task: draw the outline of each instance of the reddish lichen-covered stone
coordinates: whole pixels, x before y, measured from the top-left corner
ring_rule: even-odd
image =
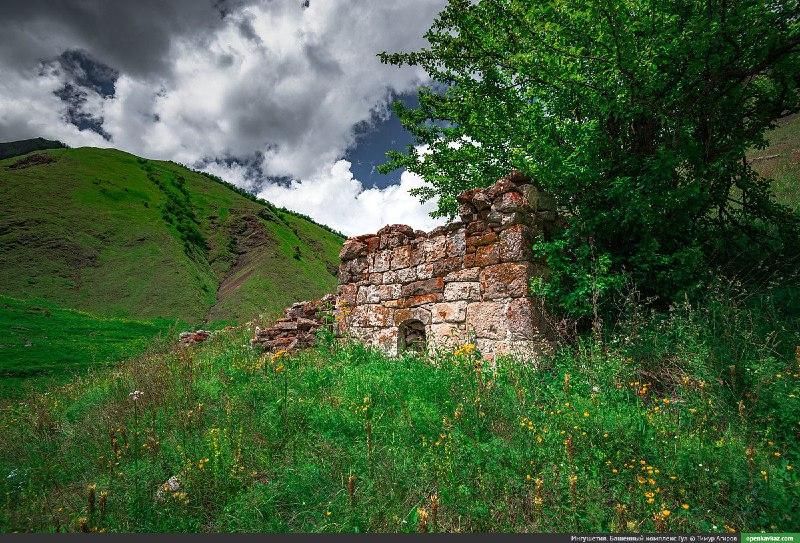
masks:
[[[447,322],[452,323],[464,322],[466,318],[466,313],[467,301],[453,301],[451,302],[445,302],[434,304],[431,310],[432,318],[432,322],[435,323]]]
[[[480,283],[476,281],[474,282],[452,282],[445,285],[444,290],[444,300],[449,301],[463,300],[470,301],[479,301],[481,298],[480,287]]]
[[[510,180],[506,177],[507,178],[502,178],[492,186],[486,189],[486,194],[488,198],[494,201],[497,197],[505,193],[510,192],[517,192],[518,190],[517,185]]]
[[[422,307],[411,307],[409,308],[400,308],[396,310],[394,318],[397,325],[399,325],[412,320],[417,320],[426,325],[431,323],[431,312],[429,309]]]
[[[352,239],[345,242],[340,252],[340,260],[343,261],[353,259],[366,253],[367,246],[360,241]]]
[[[490,339],[504,339],[508,330],[508,326],[505,309],[506,303],[498,301],[489,301],[487,302],[473,302],[468,305],[466,311],[466,317],[467,325],[476,337]]]
[[[413,296],[433,293],[442,291],[444,286],[444,280],[440,277],[430,278],[432,279],[419,280],[403,286],[401,290],[401,295],[404,297],[409,297]]]
[[[532,251],[532,242],[523,225],[516,224],[502,231],[499,236],[500,238],[499,248],[500,254],[500,260],[506,262],[523,261],[530,260]]]
[[[531,266],[527,263],[503,263],[485,267],[480,273],[480,282],[482,295],[484,300],[490,300],[504,298],[517,298],[526,296],[528,293],[529,271]]]
[[[441,301],[443,297],[441,293],[435,292],[437,293],[423,294],[401,298],[398,302],[398,307],[406,308],[435,303]]]
[[[496,244],[487,245],[478,247],[475,254],[474,266],[483,267],[489,266],[499,262],[499,246]],[[466,262],[466,256],[465,258],[465,264]]]
[[[362,327],[383,327],[390,326],[393,322],[393,310],[380,304],[364,304],[356,307],[353,311],[351,318],[352,325]]]
[[[503,194],[495,200],[493,206],[495,210],[505,213],[521,211],[524,209],[526,202],[525,198],[518,192],[508,192]]]
[[[340,284],[337,290],[337,306],[348,305],[346,306],[351,306],[355,304],[358,290],[358,286],[351,283],[349,284]]]

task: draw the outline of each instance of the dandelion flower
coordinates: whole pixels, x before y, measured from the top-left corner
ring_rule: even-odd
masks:
[[[670,516],[671,512],[670,510],[666,509],[665,509],[661,511],[662,516],[665,518]]]
[[[684,502],[681,506],[684,510],[688,510],[690,508],[689,504],[685,503]]]

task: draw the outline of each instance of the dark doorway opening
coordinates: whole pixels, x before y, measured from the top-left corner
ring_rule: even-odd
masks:
[[[420,320],[409,320],[404,322],[399,326],[398,333],[398,353],[409,352],[408,351],[422,353],[426,352],[426,339],[425,326]]]

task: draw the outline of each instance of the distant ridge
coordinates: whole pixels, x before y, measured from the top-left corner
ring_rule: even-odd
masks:
[[[59,141],[46,139],[39,137],[35,138],[8,142],[0,142],[0,160],[29,153],[33,151],[51,149],[67,148],[67,145]]]

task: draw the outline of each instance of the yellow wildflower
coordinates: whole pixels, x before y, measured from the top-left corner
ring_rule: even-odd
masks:
[[[454,351],[454,356],[467,356],[475,351],[476,347],[473,343],[466,343]]]
[[[688,510],[690,508],[689,504],[685,503],[684,502],[681,506],[684,510]]]

